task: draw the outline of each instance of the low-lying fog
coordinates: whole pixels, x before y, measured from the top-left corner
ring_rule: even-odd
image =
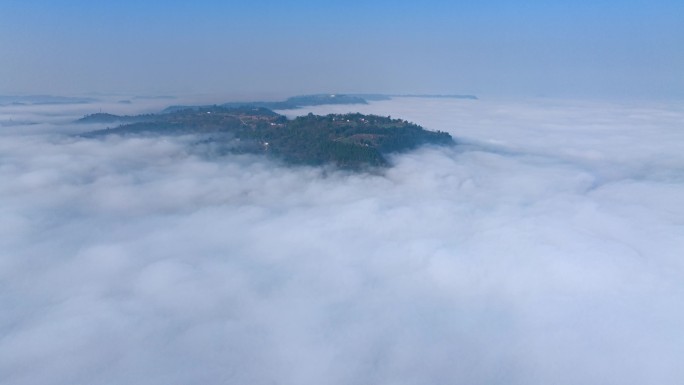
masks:
[[[292,169],[254,156],[208,157],[188,149],[186,137],[81,139],[71,134],[101,127],[72,125],[71,120],[99,110],[100,105],[2,106],[0,114],[0,383],[9,384],[462,384],[684,384],[684,105],[541,101],[514,102],[401,98],[357,106],[324,106],[282,112],[288,115],[357,111],[401,118],[452,134],[461,145],[454,148],[427,148],[390,158],[395,165],[380,176],[301,167]],[[136,113],[166,106],[105,104],[102,112]]]

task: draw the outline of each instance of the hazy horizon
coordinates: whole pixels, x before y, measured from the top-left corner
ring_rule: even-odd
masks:
[[[24,2],[9,0],[0,5],[0,50],[3,54],[3,64],[0,68],[0,94],[80,94],[97,93],[154,94],[223,94],[239,96],[276,98],[289,95],[317,93],[391,93],[474,94],[486,97],[652,98],[659,99],[684,97],[684,43],[683,2],[666,0],[590,1],[509,2],[493,0],[472,3],[439,1],[416,2],[400,1],[353,2],[263,1],[136,2],[126,1],[103,4],[77,0]]]

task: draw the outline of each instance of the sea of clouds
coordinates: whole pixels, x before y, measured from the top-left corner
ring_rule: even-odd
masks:
[[[0,384],[252,384],[684,384],[684,104],[608,102],[458,100],[401,98],[360,106],[321,106],[281,112],[289,115],[356,111],[406,119],[430,129],[450,132],[460,144],[453,148],[426,148],[392,157],[393,167],[377,175],[304,167],[291,168],[259,157],[240,155],[217,157],[201,153],[187,137],[83,139],[73,134],[103,126],[72,124],[74,119],[91,112],[140,113],[165,106],[139,103],[0,107]]]

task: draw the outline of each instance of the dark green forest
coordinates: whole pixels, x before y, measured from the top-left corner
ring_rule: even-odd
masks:
[[[425,130],[420,126],[401,119],[356,113],[352,114],[332,114],[324,116],[310,114],[290,120],[264,107],[237,107],[211,106],[188,108],[167,113],[132,116],[119,116],[101,113],[86,116],[78,121],[84,123],[106,123],[117,122],[122,123],[115,127],[86,133],[81,136],[92,138],[108,135],[183,135],[204,134],[203,143],[213,143],[222,145],[226,152],[241,153],[257,153],[278,158],[290,164],[313,165],[332,164],[340,168],[351,169],[390,166],[385,155],[393,153],[411,150],[423,145],[454,145],[454,140],[448,133]]]

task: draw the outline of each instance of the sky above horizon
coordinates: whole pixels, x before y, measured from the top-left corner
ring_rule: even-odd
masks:
[[[453,1],[330,1],[322,2],[300,1],[120,1],[107,4],[83,1],[5,1],[0,6],[0,94],[82,94],[87,93],[182,94],[216,93],[239,96],[277,97],[294,94],[326,92],[434,93],[468,93],[483,96],[528,96],[610,98],[683,98],[684,91],[684,3],[680,1],[656,0],[545,2],[528,1],[508,2],[495,0],[475,2]]]

